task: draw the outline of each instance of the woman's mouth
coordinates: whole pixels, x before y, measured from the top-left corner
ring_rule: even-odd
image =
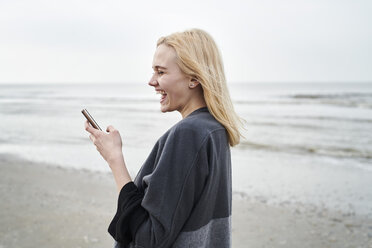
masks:
[[[160,99],[160,103],[163,103],[165,100],[167,95],[165,91],[161,90],[157,90],[156,93],[156,94],[160,94],[161,95]]]

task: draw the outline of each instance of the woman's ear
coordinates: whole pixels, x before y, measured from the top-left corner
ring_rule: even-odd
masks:
[[[201,83],[195,78],[191,78],[189,84],[189,88],[191,88],[191,89],[196,87]]]

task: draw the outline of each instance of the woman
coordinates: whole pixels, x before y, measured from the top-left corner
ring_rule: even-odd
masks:
[[[90,133],[90,137],[97,149],[110,166],[119,191],[117,212],[108,228],[109,232],[117,242],[115,247],[231,247],[231,162],[229,145],[233,146],[239,143],[240,137],[239,127],[240,121],[233,108],[226,84],[222,61],[217,46],[210,35],[200,29],[194,29],[183,32],[171,34],[158,40],[152,66],[154,71],[149,83],[160,96],[160,107],[162,112],[179,111],[184,118],[170,129],[159,139],[133,182],[127,170],[122,151],[122,141],[119,133],[112,125],[107,128],[107,133],[94,129],[86,122],[86,130]]]

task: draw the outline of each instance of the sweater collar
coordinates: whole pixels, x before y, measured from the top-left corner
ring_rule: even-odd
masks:
[[[202,112],[209,112],[207,107],[203,107],[195,110],[190,114],[186,117],[187,119],[187,117],[195,115]]]

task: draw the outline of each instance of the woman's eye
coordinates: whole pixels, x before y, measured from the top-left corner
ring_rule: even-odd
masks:
[[[160,71],[158,71],[159,76],[160,75],[164,74],[164,72]]]

